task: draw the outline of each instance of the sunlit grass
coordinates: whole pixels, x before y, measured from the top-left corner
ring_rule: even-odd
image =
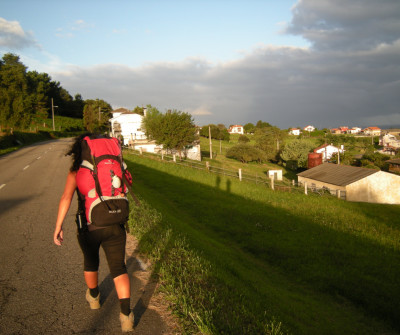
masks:
[[[266,187],[182,167],[172,163],[158,162],[134,156],[125,156],[134,177],[136,191],[148,205],[146,211],[158,218],[139,235],[140,248],[154,257],[162,285],[170,294],[175,310],[193,326],[207,333],[253,334],[289,332],[295,334],[356,334],[397,333],[390,328],[400,329],[398,318],[400,287],[398,280],[400,273],[399,243],[400,239],[399,206],[344,202],[333,197],[324,198],[310,195],[275,192]],[[133,221],[134,230],[147,225]]]

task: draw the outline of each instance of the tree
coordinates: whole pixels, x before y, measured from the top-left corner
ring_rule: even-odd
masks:
[[[144,108],[142,107],[136,106],[133,111],[133,113],[138,114],[143,116],[144,114]]]
[[[250,142],[250,139],[245,135],[240,135],[238,139],[238,142],[241,143],[246,143]]]
[[[248,133],[253,133],[255,129],[255,128],[254,124],[250,123],[248,123],[243,126],[245,127],[243,127],[245,132]]]
[[[311,152],[315,145],[310,141],[306,139],[295,139],[287,144],[281,152],[280,156],[285,162],[292,161],[297,161],[297,165],[300,167],[307,167],[308,157],[308,153]]]
[[[33,102],[30,96],[28,82],[26,73],[27,67],[20,62],[19,56],[7,52],[2,58],[0,62],[0,121],[2,125],[13,127],[26,127],[30,122],[33,115],[32,106]]]
[[[110,112],[112,109],[111,105],[103,100],[97,99],[95,100],[86,100],[83,112],[83,117],[84,125],[87,130],[91,132],[101,132],[107,130],[108,125],[108,121],[111,116]]]
[[[200,130],[200,135],[204,137],[209,138],[209,127],[211,131],[211,138],[213,139],[229,141],[230,135],[227,130],[225,126],[221,124],[216,125],[214,124],[210,124],[202,127],[201,132]]]
[[[283,142],[283,138],[286,136],[286,132],[281,131],[279,128],[272,126],[261,128],[256,128],[255,131],[254,138],[256,142],[256,147],[259,149],[264,151],[268,160],[277,161],[279,158],[279,154],[281,150],[281,143]]]
[[[172,150],[173,149],[179,152],[180,157],[182,157],[182,152],[187,146],[192,144],[196,138],[196,129],[191,115],[187,113],[175,110],[168,110],[165,114],[161,114],[158,110],[150,106],[147,110],[146,116],[144,118],[143,122],[147,137],[155,140],[157,144],[162,144],[164,148]]]
[[[259,128],[265,128],[272,127],[271,124],[267,123],[269,122],[264,122],[260,120],[256,123],[256,126],[254,127]]]

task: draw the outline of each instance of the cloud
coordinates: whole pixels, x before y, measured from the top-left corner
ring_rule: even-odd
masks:
[[[263,120],[283,128],[312,124],[318,127],[332,127],[346,124],[353,126],[368,126],[372,122],[380,125],[389,124],[398,119],[400,100],[400,59],[400,41],[390,45],[383,45],[371,50],[352,53],[344,52],[315,52],[311,50],[296,48],[263,46],[255,50],[238,61],[213,65],[201,59],[189,59],[179,63],[156,63],[137,68],[119,65],[106,64],[89,68],[71,67],[66,72],[53,75],[72,94],[81,93],[85,99],[90,98],[102,97],[114,106],[124,106],[130,108],[150,104],[164,111],[168,109],[176,109],[190,112],[199,124],[215,123],[232,124],[252,122]]]
[[[84,99],[102,97],[115,107],[122,106],[129,108],[151,104],[160,110],[175,109],[191,112],[197,124],[202,125],[210,123],[241,124],[262,120],[283,128],[312,124],[319,128],[345,125],[362,127],[374,125],[385,126],[400,126],[400,25],[400,4],[398,0],[390,1],[356,0],[352,1],[302,0],[297,3],[293,10],[293,18],[287,28],[287,32],[302,35],[313,43],[311,48],[258,45],[252,50],[242,54],[242,59],[223,63],[213,64],[202,58],[192,58],[173,63],[151,63],[135,68],[123,65],[105,64],[88,68],[66,66],[63,73],[53,72],[52,76],[62,84],[72,94],[81,93]]]
[[[398,0],[354,0],[350,1],[346,0],[300,0],[292,9],[293,15],[293,19],[285,31],[290,34],[300,35],[313,43],[315,49],[322,50],[333,50],[338,49],[343,50],[368,49],[376,46],[382,43],[392,43],[400,38],[400,4]]]
[[[18,21],[8,21],[5,19],[0,17],[0,47],[5,47],[7,48],[19,50],[30,47],[39,47],[35,40],[32,32],[25,32],[21,26]]]

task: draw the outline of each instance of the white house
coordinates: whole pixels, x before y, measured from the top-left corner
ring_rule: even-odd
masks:
[[[383,146],[385,148],[393,148],[395,149],[400,148],[400,140],[394,135],[388,133],[382,136],[381,137],[379,141],[379,145]]]
[[[308,187],[324,188],[333,192],[343,192],[346,196],[346,200],[360,202],[395,204],[400,204],[400,192],[398,192],[400,185],[400,176],[394,174],[372,169],[328,163],[324,163],[310,169],[297,174],[299,183],[304,185],[306,182]]]
[[[361,131],[362,129],[358,127],[353,127],[347,131],[349,132],[347,133],[353,134],[357,134],[361,133]]]
[[[120,108],[112,112],[113,116],[109,121],[111,125],[111,136],[116,137],[121,139],[123,145],[127,145],[142,152],[161,153],[163,150],[163,146],[158,144],[154,141],[148,140],[142,124],[143,116],[132,112],[124,108]],[[199,143],[194,143],[187,147],[184,152],[185,157],[195,160],[201,160],[201,152]],[[143,112],[146,116],[146,107]]]
[[[315,127],[311,125],[309,125],[303,128],[304,131],[313,132],[315,129]]]
[[[289,134],[292,135],[296,135],[296,136],[300,135],[300,129],[296,128],[292,128],[289,130]]]
[[[244,134],[244,130],[242,125],[233,125],[228,129],[228,133],[231,134]]]
[[[325,144],[321,146],[315,149],[314,148],[314,153],[317,153],[322,154],[322,159],[324,162],[331,159],[332,155],[339,152],[342,154],[345,150],[343,148],[339,148],[330,144]]]

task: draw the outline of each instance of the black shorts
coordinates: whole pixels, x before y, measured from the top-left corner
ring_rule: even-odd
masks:
[[[103,228],[78,234],[78,241],[84,256],[84,271],[94,272],[99,270],[99,249],[101,245],[106,256],[111,275],[114,279],[120,275],[127,273],[125,261],[126,232],[123,225],[113,225]]]

